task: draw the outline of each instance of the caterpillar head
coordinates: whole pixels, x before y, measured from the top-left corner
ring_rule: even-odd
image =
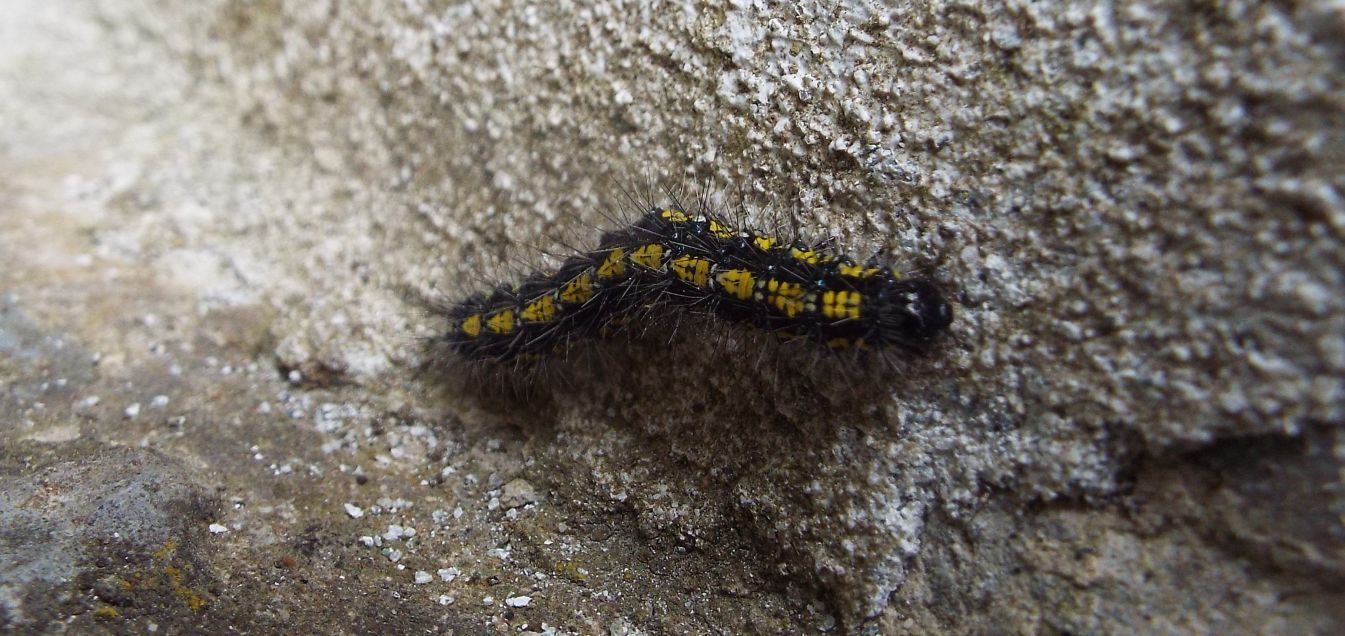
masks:
[[[952,322],[952,309],[936,286],[927,281],[919,279],[893,279],[878,294],[874,306],[876,318],[869,339],[881,345],[911,348],[924,348],[945,330]]]

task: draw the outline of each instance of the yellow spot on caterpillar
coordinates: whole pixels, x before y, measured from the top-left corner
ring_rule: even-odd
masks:
[[[487,316],[486,321],[486,326],[489,331],[496,334],[507,334],[512,332],[514,328],[514,317],[515,313],[513,309],[506,309]]]
[[[475,338],[479,336],[481,332],[482,322],[482,316],[479,314],[473,314],[464,320],[460,327],[462,332],[471,338]]]
[[[527,305],[520,314],[520,319],[524,322],[548,322],[554,319],[556,314],[556,307],[555,300],[549,295],[544,295]]]
[[[706,259],[683,255],[676,258],[672,263],[672,270],[678,279],[701,288],[707,287],[709,278],[710,262]]]
[[[587,270],[561,286],[559,298],[562,303],[575,304],[586,302],[594,296],[595,292],[592,280],[592,270]]]
[[[720,239],[726,239],[734,237],[734,232],[728,227],[714,220],[710,220],[707,226],[707,230],[712,237]]]
[[[626,252],[624,248],[615,248],[609,252],[604,260],[597,269],[597,276],[599,280],[608,280],[619,277],[624,275],[626,264],[624,260]]]
[[[767,295],[765,299],[768,304],[778,310],[785,316],[791,318],[803,313],[805,302],[805,292],[802,284],[785,282],[774,279],[769,279],[766,284]]]
[[[849,291],[825,291],[822,297],[822,313],[826,318],[838,320],[845,319],[859,319],[860,313],[861,293]]]
[[[838,272],[842,277],[859,278],[863,279],[873,277],[881,272],[880,268],[866,267],[858,265],[842,265],[838,267]]]
[[[814,264],[818,263],[820,261],[820,257],[815,251],[807,249],[791,248],[790,251],[790,256],[795,259],[805,263]]]
[[[756,236],[753,241],[755,245],[763,250],[770,250],[775,246],[776,242],[774,238],[763,236]]]
[[[684,223],[689,221],[690,217],[683,211],[674,209],[665,209],[660,214],[661,217],[675,223]]]
[[[715,279],[720,288],[728,295],[739,300],[748,300],[753,296],[754,278],[750,271],[741,269],[733,269],[717,273]]]
[[[662,245],[657,243],[651,243],[639,247],[634,250],[631,255],[630,260],[636,264],[651,269],[661,269],[663,265],[664,253],[664,249]]]

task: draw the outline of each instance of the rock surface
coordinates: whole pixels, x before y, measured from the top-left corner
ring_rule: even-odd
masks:
[[[1339,632],[1345,624],[1345,436],[1345,202],[1345,15],[1336,3],[803,3],[435,2],[12,0],[0,33],[0,626],[70,632],[370,631],[600,633]],[[805,365],[743,333],[694,330],[603,348],[600,363],[564,365],[521,397],[485,386],[498,377],[449,382],[420,375],[417,341],[439,325],[406,299],[465,292],[514,275],[632,212],[622,192],[701,184],[763,226],[775,218],[860,255],[879,251],[940,280],[956,300],[954,333],[937,352],[892,371]]]

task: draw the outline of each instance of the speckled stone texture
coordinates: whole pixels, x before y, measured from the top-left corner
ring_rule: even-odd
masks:
[[[11,0],[0,23],[0,284],[0,503],[21,517],[45,514],[30,491],[68,487],[88,498],[121,486],[68,467],[135,452],[179,486],[124,513],[155,540],[127,547],[131,565],[43,556],[33,576],[0,578],[0,625],[23,629],[119,632],[274,629],[580,633],[1187,633],[1331,633],[1345,628],[1345,249],[1345,11],[1338,3],[1024,2],[482,2]],[[654,187],[704,189],[760,226],[780,225],[935,277],[956,301],[953,333],[933,354],[892,369],[832,365],[702,321],[634,343],[596,343],[597,356],[552,367],[521,397],[483,387],[495,378],[421,376],[419,340],[440,326],[413,299],[459,295],[547,263],[633,212],[628,196]],[[8,524],[0,555],[9,562],[66,544]],[[185,498],[196,503],[183,518],[161,514]],[[145,552],[162,539],[173,555]]]

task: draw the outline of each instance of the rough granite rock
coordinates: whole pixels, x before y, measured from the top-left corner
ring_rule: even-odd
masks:
[[[124,448],[102,449],[91,443],[61,445],[62,453],[48,453],[39,445],[5,446],[3,458],[7,470],[0,496],[0,576],[0,617],[6,626],[44,624],[90,611],[116,617],[126,612],[133,599],[158,598],[165,619],[176,613],[190,615],[191,604],[204,602],[205,593],[196,589],[202,577],[193,572],[194,551],[216,506],[183,469],[154,452]],[[97,607],[82,602],[92,590]],[[17,475],[9,471],[17,464],[29,469]],[[58,457],[74,458],[49,464]],[[163,597],[182,602],[163,603]]]
[[[1004,633],[1339,632],[1345,624],[1345,200],[1345,13],[1337,3],[1022,2],[578,2],[13,0],[0,24],[0,500],[0,625],[25,631],[239,631],[641,633]],[[598,343],[600,362],[571,364],[521,397],[421,374],[418,340],[442,326],[409,299],[459,294],[517,275],[633,213],[625,191],[701,187],[762,225],[785,218],[802,233],[936,277],[956,301],[953,333],[938,350],[893,372],[806,364],[743,333],[696,327],[634,343]],[[73,500],[121,505],[113,516],[53,515],[37,497],[68,491]],[[119,528],[142,528],[122,545],[97,541]]]

